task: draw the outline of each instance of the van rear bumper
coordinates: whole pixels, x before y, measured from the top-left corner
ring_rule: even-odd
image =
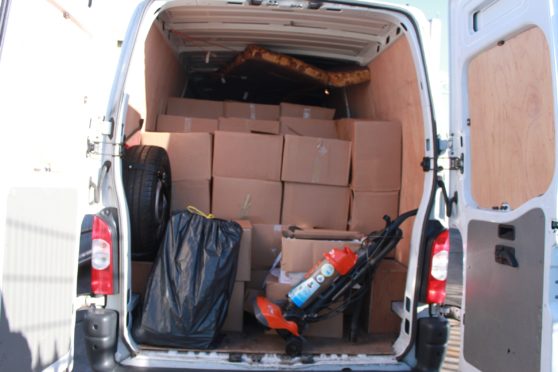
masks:
[[[115,361],[115,357],[118,327],[118,314],[116,311],[102,308],[92,308],[87,311],[83,322],[83,326],[85,346],[89,363],[94,371],[111,371],[116,370],[118,366]]]
[[[316,372],[346,371],[379,372],[396,371],[409,372],[414,370],[407,365],[402,363],[393,364],[384,366],[363,366],[345,367],[337,368],[333,366],[330,368],[321,369],[318,365],[315,370],[311,365],[306,366],[311,368],[311,371]],[[180,370],[182,371],[197,372],[207,372],[216,369],[183,368],[185,367],[170,368],[152,367],[140,367],[134,366],[118,365],[114,371],[127,371],[134,372],[138,371],[153,372],[168,372]],[[260,370],[250,369],[249,372],[272,372],[276,371],[280,372],[291,371],[294,369],[275,369],[268,368]],[[236,369],[219,369],[219,371],[228,372],[237,372],[243,368],[238,368]],[[305,371],[309,369],[301,369],[301,371]]]
[[[421,372],[425,372],[438,371],[442,365],[446,353],[449,336],[449,321],[444,317],[440,316],[422,318],[418,320],[418,333],[416,345],[416,359],[417,363],[414,371]]]

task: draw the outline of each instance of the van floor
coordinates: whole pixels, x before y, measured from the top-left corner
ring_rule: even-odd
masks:
[[[397,334],[365,334],[363,333],[356,342],[349,342],[347,335],[343,338],[305,337],[306,341],[304,345],[304,354],[339,354],[356,355],[360,354],[377,355],[389,355],[393,354],[393,350],[392,346],[396,338]],[[284,354],[285,350],[285,342],[280,336],[269,330],[265,330],[260,326],[253,323],[250,320],[246,319],[243,332],[223,332],[223,338],[219,341],[218,346],[210,351],[214,352],[268,354]],[[141,345],[141,349],[148,350],[168,350],[163,348],[146,345]],[[180,351],[209,351],[207,350],[177,349]]]
[[[345,339],[317,337],[307,337],[304,349],[304,354],[346,354],[350,355],[363,354],[386,355],[393,353],[392,345],[395,340],[394,335],[367,335],[355,343],[353,343]],[[264,353],[283,354],[285,350],[285,343],[281,337],[275,334],[269,333],[250,334],[237,332],[231,332],[226,334],[222,342],[216,350],[223,352],[249,352]]]

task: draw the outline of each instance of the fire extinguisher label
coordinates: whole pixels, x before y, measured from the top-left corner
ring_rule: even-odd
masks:
[[[325,277],[329,277],[333,275],[335,270],[333,266],[331,264],[327,263],[325,264],[323,264],[321,268],[321,272]]]
[[[289,292],[288,296],[294,304],[298,307],[302,307],[307,300],[320,288],[320,284],[312,277],[304,281],[294,288]]]

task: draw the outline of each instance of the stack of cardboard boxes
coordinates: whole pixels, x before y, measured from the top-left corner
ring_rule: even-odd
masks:
[[[240,224],[243,229],[239,252],[237,270],[233,291],[229,305],[228,313],[223,326],[223,330],[228,331],[236,331],[241,332],[243,329],[243,304],[245,288],[245,283],[250,280],[250,268],[252,240],[253,227],[249,220],[236,220],[236,222]]]
[[[349,226],[350,229],[367,233],[380,230],[385,226],[384,215],[388,215],[393,218],[398,215],[398,204],[401,178],[402,137],[400,124],[394,122],[374,121],[354,119],[342,119],[337,121],[337,126],[339,137],[352,141],[351,182],[351,200]],[[382,262],[377,269],[372,285],[368,308],[367,326],[369,333],[393,333],[399,330],[400,320],[391,310],[391,302],[401,300],[404,296],[406,276],[406,268],[392,258],[395,252],[391,252]]]
[[[210,187],[212,171],[212,163],[213,143],[212,134],[217,130],[219,117],[224,113],[223,102],[177,98],[168,98],[167,114],[159,115],[156,127],[158,132],[146,132],[142,134],[141,144],[163,147],[168,151],[171,166],[172,186],[172,209],[184,209],[190,204],[205,212],[210,211]]]
[[[401,129],[398,124],[349,119],[333,120],[335,110],[284,103],[275,105],[169,98],[167,114],[159,115],[156,132],[145,132],[141,143],[165,147],[169,153],[173,180],[173,209],[182,209],[191,204],[204,211],[211,211],[216,217],[238,221],[244,230],[235,285],[224,330],[241,331],[244,310],[251,311],[251,302],[257,295],[264,294],[273,301],[283,302],[292,285],[333,247],[360,248],[360,242],[347,229],[366,233],[384,227],[383,215],[396,216],[401,168]],[[342,315],[311,326],[306,334],[316,336],[341,337],[343,333]],[[382,264],[378,273],[392,278],[405,272],[404,267]],[[304,237],[283,237],[282,232],[290,225],[296,225],[309,234]],[[378,332],[377,323],[384,322],[382,313],[370,312],[369,330]],[[282,250],[280,266],[272,276],[270,271]],[[379,294],[373,295],[372,302],[383,300]],[[399,286],[392,291],[399,292]],[[383,289],[373,289],[373,293]]]
[[[351,145],[350,141],[339,140],[333,118],[335,110],[281,103],[281,132],[285,138],[281,178],[284,183],[284,188],[281,223],[285,226],[293,225],[307,229],[323,229],[346,230],[349,206],[349,178]],[[279,275],[268,274],[266,278],[265,293],[267,298],[278,303],[286,301],[288,292],[323,255],[333,247],[349,246],[354,249],[359,248],[360,243],[346,241],[286,238],[282,237],[281,245],[282,253]],[[310,325],[304,333],[308,336],[316,336],[340,338],[343,334],[343,316],[339,315],[324,321]]]
[[[241,265],[239,258],[239,270],[242,266],[247,275],[237,276],[228,315],[223,330],[242,331],[245,287],[251,278],[251,254],[253,238],[256,226],[277,225],[280,220],[282,185],[280,181],[281,163],[283,151],[283,137],[275,135],[279,132],[278,106],[225,102],[225,115],[231,117],[219,119],[219,129],[214,136],[212,213],[219,218],[250,221],[250,244],[245,247],[250,254]],[[246,243],[246,228],[242,240],[242,244]]]
[[[285,141],[281,178],[284,183],[284,189],[282,215],[282,224],[313,228],[345,230],[347,226],[349,195],[348,189],[351,147],[350,141],[339,140],[333,118],[335,110],[281,103],[281,131],[284,135]]]
[[[266,278],[281,252],[281,244],[282,232],[285,226],[278,224],[253,224],[253,234],[251,264],[251,277],[250,282],[246,283],[246,288],[244,302],[244,307],[245,311],[252,313],[253,311],[252,305],[255,298],[259,295],[265,295]]]
[[[351,211],[349,223],[349,229],[366,233],[381,229],[385,226],[384,215],[396,216],[398,211],[398,202],[401,179],[401,167],[402,145],[401,127],[398,123],[352,119],[342,119],[337,121],[337,126],[339,137],[352,142],[351,169]]]

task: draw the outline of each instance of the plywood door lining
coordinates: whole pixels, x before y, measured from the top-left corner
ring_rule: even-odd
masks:
[[[348,88],[348,95],[351,113],[353,117],[367,118],[400,122],[402,126],[402,176],[399,209],[400,213],[417,208],[421,201],[423,190],[424,174],[419,164],[424,155],[424,131],[423,114],[420,97],[420,93],[415,64],[412,56],[409,41],[404,36],[396,41],[393,45],[370,63],[371,80],[369,84]],[[408,265],[413,218],[403,224],[402,228],[404,237],[396,249],[396,259],[403,264]]]
[[[553,115],[553,96],[549,49],[544,35],[539,28],[532,28],[484,52],[472,59],[468,69],[469,108],[471,123],[470,129],[471,182],[473,198],[481,208],[491,208],[505,202],[516,208],[530,199],[545,192],[549,186],[554,172],[554,155],[555,139]]]

